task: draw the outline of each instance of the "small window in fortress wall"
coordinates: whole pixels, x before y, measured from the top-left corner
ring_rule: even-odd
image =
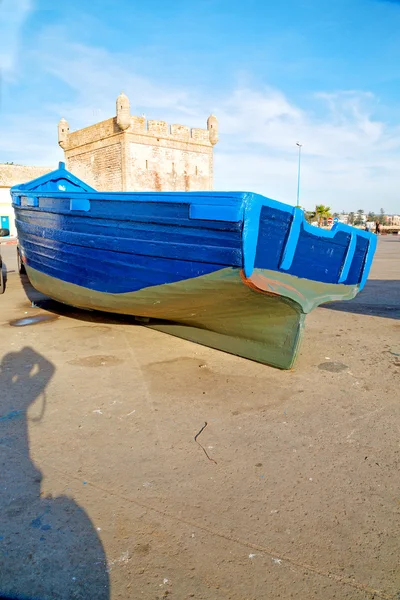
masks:
[[[148,168],[148,160],[146,160],[145,163],[146,171]]]
[[[198,173],[198,168],[196,165],[195,170],[195,174],[197,177]]]

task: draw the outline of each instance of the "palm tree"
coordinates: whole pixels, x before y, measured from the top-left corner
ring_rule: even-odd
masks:
[[[319,226],[320,228],[323,221],[331,216],[330,207],[323,205],[317,205],[315,209],[315,215],[318,219]]]
[[[355,216],[354,212],[350,212],[348,216],[348,223],[353,225]]]

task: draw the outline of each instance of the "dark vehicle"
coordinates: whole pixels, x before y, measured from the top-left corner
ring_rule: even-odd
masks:
[[[3,273],[2,264],[1,251],[0,253],[0,294],[4,293],[5,289],[5,282]],[[5,237],[9,236],[10,233],[8,229],[3,228],[1,229],[0,230],[0,237]]]

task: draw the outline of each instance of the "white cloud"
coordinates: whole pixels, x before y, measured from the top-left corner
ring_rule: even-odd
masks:
[[[6,144],[0,143],[1,159],[38,164],[48,164],[59,159],[60,154],[56,140],[57,121],[62,115],[68,120],[72,129],[83,127],[114,115],[116,97],[122,89],[130,97],[132,114],[145,113],[147,117],[187,124],[194,127],[204,127],[209,113],[214,111],[220,122],[220,141],[215,149],[215,189],[237,189],[255,191],[286,202],[295,202],[297,180],[297,139],[303,144],[302,156],[301,203],[310,208],[317,203],[328,204],[336,210],[378,210],[382,206],[389,212],[400,212],[399,194],[400,127],[392,127],[373,116],[379,100],[369,92],[339,91],[334,93],[316,92],[310,99],[309,105],[298,106],[279,90],[271,88],[259,89],[246,85],[212,98],[209,93],[185,87],[184,80],[179,87],[157,81],[148,74],[139,74],[139,69],[131,67],[131,57],[110,53],[103,49],[70,42],[64,30],[45,31],[36,47],[36,57],[43,71],[70,88],[65,100],[57,104],[51,101],[37,112],[23,115],[9,121],[8,132],[13,145],[12,159],[5,158]]]
[[[230,99],[222,102],[215,110],[220,119],[221,143],[216,163],[217,186],[227,187],[227,181],[231,182],[230,188],[251,189],[287,202],[294,202],[297,184],[297,140],[302,141],[302,184],[301,189],[302,203],[309,207],[321,202],[329,204],[337,210],[364,208],[371,211],[385,205],[387,210],[400,211],[400,197],[397,192],[400,181],[398,166],[400,159],[400,127],[392,128],[372,116],[371,106],[376,100],[371,93],[341,92],[333,94],[315,94],[314,100],[320,100],[319,119],[311,112],[294,105],[279,91],[267,89],[263,91],[248,89],[236,91]]]
[[[32,7],[30,0],[2,0],[0,3],[0,70],[6,79],[11,77],[15,67],[20,41],[21,29]]]
[[[158,85],[156,81],[135,72],[131,66],[131,56],[112,54],[102,48],[85,46],[79,43],[69,42],[62,28],[53,28],[44,32],[38,45],[31,55],[41,64],[43,70],[69,87],[70,92],[68,100],[59,105],[49,104],[47,108],[66,117],[74,128],[82,127],[103,118],[108,118],[115,105],[116,97],[122,90],[129,96],[133,107],[151,113],[168,110],[168,115],[185,115],[196,119],[199,112],[194,99],[184,86],[176,87]]]

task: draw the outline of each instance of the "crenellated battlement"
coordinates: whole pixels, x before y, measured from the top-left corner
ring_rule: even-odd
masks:
[[[69,132],[64,124],[63,136],[59,136],[59,144],[64,150],[68,150],[109,137],[117,135],[133,134],[145,136],[153,139],[148,142],[153,143],[159,139],[174,141],[179,141],[199,145],[213,146],[210,139],[210,133],[208,129],[191,128],[187,126],[179,124],[169,124],[163,121],[147,120],[142,117],[135,116],[131,116],[128,128],[122,131],[118,127],[115,117],[76,131]]]
[[[147,120],[142,117],[138,117],[132,116],[130,127],[125,131],[129,132],[140,133],[151,137],[178,140],[186,142],[197,143],[209,145],[212,145],[210,139],[210,133],[208,129],[191,128],[187,126],[179,124],[170,124],[164,121],[152,120]]]
[[[92,143],[104,138],[123,133],[130,134],[137,134],[157,139],[166,139],[194,144],[212,146],[218,142],[218,122],[215,116],[211,115],[207,122],[207,129],[193,128],[179,124],[170,124],[165,121],[157,120],[148,120],[144,117],[130,115],[130,109],[129,100],[125,94],[121,94],[118,98],[116,104],[116,117],[101,122],[74,132],[70,132],[68,122],[62,118],[59,124],[59,145],[64,149],[72,149],[87,143]]]

